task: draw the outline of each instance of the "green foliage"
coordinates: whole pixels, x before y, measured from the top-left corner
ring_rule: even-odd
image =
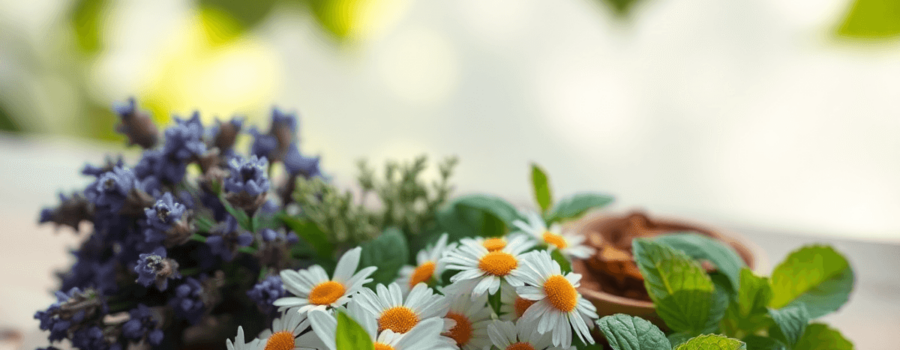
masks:
[[[374,345],[368,333],[354,320],[342,311],[337,311],[336,346],[337,350],[365,350],[367,349],[374,350]]]
[[[92,54],[97,53],[103,49],[102,31],[106,12],[109,4],[109,0],[77,0],[72,5],[69,16],[69,21],[74,33],[77,46],[83,53]]]
[[[672,347],[674,348],[678,346],[691,339],[692,337],[691,335],[684,333],[671,333],[673,334],[668,335],[667,339],[668,339]]]
[[[816,323],[808,325],[804,334],[793,348],[793,350],[850,350],[854,348],[853,344],[848,340],[838,331],[828,327],[827,325]]]
[[[579,217],[591,209],[596,209],[601,208],[611,203],[615,199],[611,196],[594,193],[580,193],[564,198],[558,202],[546,213],[545,218],[548,224],[561,221],[574,219]]]
[[[226,211],[230,214],[236,219],[239,226],[245,230],[251,232],[255,232],[252,223],[251,219],[245,211],[235,208],[225,199],[224,195],[219,194],[219,199]]]
[[[303,241],[310,247],[320,259],[331,259],[334,252],[334,246],[329,240],[327,236],[318,225],[310,221],[304,220],[286,215],[280,215],[279,217],[285,225],[289,228]]]
[[[717,293],[710,278],[696,261],[682,252],[666,245],[643,239],[636,239],[633,243],[633,254],[640,270],[645,279],[644,284],[655,305],[657,313],[673,331],[697,335],[714,330],[721,319],[727,306],[727,297],[722,293]]]
[[[675,348],[675,350],[735,350],[746,349],[746,345],[742,342],[738,340],[719,335],[710,334],[698,336],[687,341]]]
[[[778,328],[778,339],[783,340],[787,345],[792,346],[798,341],[803,334],[810,320],[810,318],[805,306],[802,304],[798,304],[785,307],[781,309],[770,309],[768,313]]]
[[[560,266],[563,273],[563,275],[572,271],[571,263],[558,249],[553,249],[550,254],[552,259],[557,262]]]
[[[767,278],[755,276],[749,269],[745,268],[741,270],[739,287],[736,299],[731,303],[726,311],[726,315],[723,320],[722,327],[726,334],[740,337],[742,335],[754,333],[759,330],[767,327],[770,323],[768,316],[768,310],[767,306],[772,298],[772,292]]]
[[[774,339],[757,335],[753,335],[743,338],[743,340],[747,346],[747,350],[786,350],[787,348],[784,344]]]
[[[385,232],[376,238],[362,245],[362,251],[360,259],[360,266],[375,266],[379,269],[373,273],[371,285],[382,284],[388,284],[395,280],[400,269],[406,264],[409,259],[409,251],[408,246],[403,234],[397,228],[387,228]]]
[[[769,306],[776,309],[799,303],[805,304],[811,318],[817,318],[839,309],[848,299],[854,283],[854,274],[847,260],[832,248],[823,246],[808,246],[793,252],[780,264],[774,269],[770,281],[773,293]]]
[[[613,10],[614,14],[620,17],[628,17],[635,6],[641,0],[602,0],[602,2],[609,6],[611,10]]]
[[[895,37],[900,35],[900,1],[896,0],[856,0],[853,4],[845,18],[837,30],[837,34],[844,37],[870,39],[879,39]]]
[[[662,243],[682,251],[691,257],[697,260],[705,260],[710,262],[715,265],[718,271],[727,276],[731,284],[732,290],[737,290],[740,282],[741,269],[746,266],[741,258],[730,246],[709,237],[693,233],[682,233],[680,234],[667,234],[654,238],[656,242]]]
[[[252,1],[238,0],[198,0],[198,4],[204,8],[215,9],[230,16],[241,25],[243,30],[251,29],[262,22],[269,14],[277,2],[277,0],[256,0]]]
[[[485,195],[469,195],[458,198],[450,203],[436,214],[439,226],[449,234],[451,241],[466,237],[480,236],[485,237],[501,236],[507,233],[512,223],[517,217],[517,212],[513,206],[501,198]]]
[[[598,325],[612,348],[616,350],[642,350],[671,349],[670,343],[663,332],[650,322],[638,317],[622,314],[615,314],[617,315],[603,317],[598,321]]]
[[[536,202],[540,208],[542,213],[545,213],[549,210],[553,203],[553,198],[547,175],[539,165],[532,163],[531,168],[531,179]]]

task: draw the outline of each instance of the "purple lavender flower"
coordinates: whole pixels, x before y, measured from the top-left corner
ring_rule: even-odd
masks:
[[[229,215],[224,223],[212,230],[211,235],[207,237],[206,242],[213,254],[220,257],[226,261],[231,261],[239,247],[250,245],[253,241],[253,237],[250,233],[241,230],[235,218]]]
[[[278,299],[285,295],[285,290],[281,278],[278,276],[271,276],[254,285],[252,289],[247,292],[248,297],[255,302],[264,313],[268,314],[272,314],[278,309],[272,304]]]
[[[158,130],[149,115],[137,110],[134,97],[128,99],[127,104],[114,106],[114,110],[121,120],[121,123],[116,127],[116,131],[126,136],[129,140],[129,145],[137,144],[146,149],[152,148],[156,145],[158,137]]]
[[[203,285],[195,278],[187,277],[184,282],[176,287],[174,296],[169,300],[169,304],[173,309],[176,316],[186,320],[192,324],[196,324],[203,315],[205,308],[202,297],[203,293]]]
[[[319,166],[320,157],[307,157],[302,155],[299,150],[297,143],[292,143],[284,156],[283,163],[287,171],[293,176],[301,176],[305,178],[311,178],[317,176],[321,176],[321,170]]]
[[[179,118],[175,118],[176,125],[168,128],[165,132],[165,143],[163,147],[163,153],[170,158],[185,161],[200,157],[206,153],[206,145],[203,139],[204,129],[200,119],[199,113],[195,112],[190,119],[185,120]]]
[[[105,161],[106,163],[102,166],[97,166],[90,164],[85,164],[81,171],[83,175],[98,177],[104,173],[112,170],[116,167],[125,167],[125,164],[121,156],[119,156],[115,159],[107,156]]]
[[[129,311],[130,319],[122,327],[122,336],[135,342],[139,342],[146,338],[150,344],[155,346],[160,344],[163,339],[163,331],[156,328],[158,322],[153,316],[152,310],[143,304],[138,304],[137,308],[133,309]]]
[[[101,328],[97,326],[92,326],[92,327],[80,329],[73,333],[71,340],[74,347],[85,350],[121,350],[122,348],[120,344],[114,343],[109,343],[106,336]]]
[[[129,194],[134,188],[140,188],[140,184],[133,171],[128,168],[116,167],[111,171],[109,171],[99,176],[96,181],[89,186],[85,191],[86,198],[92,202],[96,207],[107,209],[115,213],[122,209]]]
[[[140,179],[153,178],[170,183],[179,183],[184,177],[186,172],[187,162],[168,157],[162,150],[149,150],[144,152],[141,159],[134,168],[136,174]]]
[[[244,192],[250,196],[255,197],[259,196],[265,193],[269,190],[269,181],[266,174],[268,162],[266,157],[259,158],[254,155],[250,159],[246,159],[239,157],[233,158],[229,164],[231,172],[229,177],[225,180],[224,187],[227,192],[238,193]]]
[[[216,121],[216,125],[212,128],[211,133],[213,136],[213,146],[219,149],[222,154],[227,154],[231,153],[232,148],[236,140],[237,136],[240,132],[243,126],[243,118],[234,117],[230,121],[226,122]]]
[[[254,128],[249,131],[254,137],[254,142],[251,148],[251,154],[260,157],[266,157],[274,162],[282,160],[287,152],[290,144],[295,142],[297,130],[297,118],[295,114],[291,113],[285,113],[277,108],[273,108],[270,130],[267,134],[263,134]]]
[[[182,244],[188,240],[193,230],[191,226],[189,215],[186,206],[175,201],[173,195],[167,192],[156,202],[152,208],[145,208],[144,211],[146,218],[146,228],[144,232],[145,240],[149,243],[158,243],[163,242],[168,246],[172,246]]]
[[[168,279],[173,279],[182,278],[178,270],[179,265],[175,260],[166,258],[167,252],[165,248],[159,247],[151,253],[145,254],[141,254],[134,269],[138,276],[136,282],[148,287],[153,283],[161,291],[165,291],[168,285]]]
[[[92,290],[86,290],[83,292],[78,288],[73,288],[67,292],[57,291],[55,294],[57,301],[49,306],[46,310],[36,312],[34,318],[39,320],[39,326],[41,330],[49,330],[50,334],[48,338],[51,341],[57,341],[66,338],[70,332],[75,330],[82,326],[82,323],[104,317],[107,311],[106,305],[97,293]]]
[[[72,227],[77,233],[79,230],[79,226],[82,221],[90,221],[93,217],[93,205],[85,198],[83,194],[75,192],[70,196],[59,193],[60,205],[54,208],[45,208],[41,210],[39,221],[41,223],[53,222],[57,228],[61,226],[67,226]]]

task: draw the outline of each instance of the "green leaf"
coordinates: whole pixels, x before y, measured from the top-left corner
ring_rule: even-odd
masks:
[[[649,321],[633,316],[622,314],[615,314],[615,315],[603,317],[597,323],[612,348],[616,350],[656,350],[671,349],[670,343],[663,332]]]
[[[542,213],[546,213],[550,208],[553,202],[551,189],[549,183],[547,175],[539,165],[532,163],[531,168],[531,178],[535,199],[540,208]]]
[[[82,52],[91,54],[96,53],[102,50],[104,46],[103,39],[103,32],[105,21],[108,15],[110,2],[109,0],[77,0],[72,5],[69,15],[70,24],[75,35],[76,43],[78,47]]]
[[[769,314],[779,329],[785,341],[789,346],[793,346],[803,334],[810,320],[808,312],[804,304],[800,304],[787,306],[781,309],[769,309]]]
[[[324,259],[331,259],[334,253],[334,248],[327,235],[314,222],[308,221],[282,214],[278,216],[284,224],[296,234],[311,247],[318,257]]]
[[[869,39],[878,38],[888,38],[895,37],[900,34],[900,1],[892,0],[856,0],[837,31],[838,35],[846,37]]]
[[[770,283],[772,287],[773,297],[769,304],[770,307],[778,309],[791,304],[801,303],[805,304],[811,318],[815,319],[837,310],[847,301],[854,284],[854,274],[847,260],[839,253],[829,246],[807,246],[793,252],[780,264],[775,268],[771,276]]]
[[[218,10],[230,16],[239,23],[246,29],[251,29],[266,19],[266,18],[274,7],[276,0],[257,0],[253,1],[237,0],[199,0],[198,3],[203,8],[210,8]]]
[[[696,261],[682,252],[666,245],[645,239],[635,239],[633,243],[633,254],[640,270],[645,279],[644,284],[655,306],[657,313],[673,331],[686,333],[694,335],[714,331],[722,317],[727,306],[727,297],[725,293],[717,293],[710,278]]]
[[[708,261],[715,265],[718,271],[727,276],[734,291],[739,287],[741,268],[746,266],[742,258],[729,246],[712,238],[694,233],[681,233],[677,234],[672,234],[660,235],[654,241],[666,244],[674,248],[684,252],[695,259]]]
[[[233,207],[230,202],[225,199],[224,195],[220,195],[219,199],[221,203],[228,213],[232,215],[237,221],[239,226],[245,230],[252,232],[254,232],[251,219],[244,210],[241,210]]]
[[[746,345],[739,340],[730,338],[724,336],[712,334],[709,334],[698,336],[689,340],[675,348],[675,350],[737,350],[746,349]]]
[[[365,350],[367,349],[374,350],[374,345],[370,336],[358,323],[342,311],[337,311],[336,345],[337,350]]]
[[[672,333],[667,337],[672,347],[674,348],[678,346],[691,339],[692,337],[691,335],[684,333]]]
[[[501,313],[502,299],[501,295],[503,294],[498,292],[499,293],[490,294],[488,298],[488,303],[494,311],[495,314],[500,315]],[[505,286],[501,286],[502,289]]]
[[[441,228],[449,234],[452,242],[467,237],[479,236],[484,237],[501,236],[506,234],[508,227],[512,227],[512,222],[518,219],[518,212],[513,206],[501,198],[487,195],[468,195],[456,199],[437,212],[436,219]]]
[[[826,325],[817,323],[813,323],[808,326],[804,334],[793,348],[793,350],[852,350],[855,346],[848,340],[838,331],[830,328]]]
[[[552,259],[560,264],[561,269],[564,274],[572,272],[571,262],[564,256],[562,254],[558,249],[553,249],[550,254]]]
[[[759,330],[767,327],[770,323],[768,316],[768,310],[767,306],[772,298],[772,292],[767,278],[755,276],[749,269],[745,268],[741,270],[739,288],[737,297],[734,302],[729,305],[723,324],[723,329],[726,334],[733,335],[740,333],[743,334],[752,334]]]
[[[782,343],[774,339],[757,335],[751,335],[743,339],[747,347],[747,350],[787,350],[787,347]]]
[[[407,263],[409,251],[405,237],[399,229],[391,227],[387,229],[378,237],[362,245],[362,251],[360,261],[360,267],[375,266],[379,269],[372,274],[372,285],[381,284],[389,284],[395,280],[400,269]]]
[[[580,193],[569,197],[564,198],[552,207],[545,217],[548,224],[555,222],[577,218],[589,210],[604,207],[613,201],[613,197],[607,195],[592,193]]]

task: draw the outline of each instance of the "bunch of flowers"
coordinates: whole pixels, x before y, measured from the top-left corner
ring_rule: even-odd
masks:
[[[694,235],[671,235],[657,241],[635,241],[635,255],[662,320],[674,331],[669,337],[645,320],[625,315],[599,317],[597,308],[580,293],[582,275],[572,272],[573,261],[594,255],[583,235],[563,229],[564,223],[611,202],[613,198],[599,193],[579,193],[554,202],[545,173],[533,165],[532,182],[539,213],[520,209],[493,195],[467,195],[449,201],[449,179],[456,161],[451,158],[438,165],[439,180],[428,183],[419,177],[428,166],[424,157],[409,163],[388,163],[381,179],[361,161],[358,194],[336,188],[319,169],[319,158],[300,153],[297,116],[274,109],[268,131],[251,128],[246,133],[240,117],[205,127],[198,116],[178,119],[160,135],[150,119],[132,100],[116,109],[122,121],[117,130],[145,151],[133,167],[119,157],[81,171],[94,180],[82,191],[60,196],[60,205],[42,210],[39,221],[75,229],[91,226],[91,233],[74,253],[77,260],[70,270],[60,274],[61,287],[55,303],[34,315],[52,343],[65,340],[81,350],[141,348],[170,349],[201,345],[232,350],[419,350],[423,349],[500,350],[545,350],[600,349],[600,333],[614,349],[672,349],[739,348],[743,342],[716,333],[747,339],[766,339],[756,345],[796,344],[804,339],[795,329],[766,329],[774,324],[806,325],[812,317],[835,310],[843,303],[839,292],[820,306],[821,289],[798,292],[790,279],[777,282],[792,295],[773,293],[778,310],[743,305],[747,289],[759,294],[763,283],[717,243],[700,240]],[[803,272],[839,278],[814,282],[847,289],[846,271]],[[701,268],[700,261],[712,263],[732,284],[720,284]],[[249,154],[243,156],[235,146],[249,135]],[[795,283],[812,289],[812,282],[805,280]]]

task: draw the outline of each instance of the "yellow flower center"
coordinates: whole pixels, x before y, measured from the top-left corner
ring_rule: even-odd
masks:
[[[503,238],[491,238],[484,240],[482,244],[484,248],[486,248],[490,252],[499,251],[506,247],[507,241]]]
[[[482,257],[479,262],[479,268],[483,271],[495,276],[506,276],[517,267],[518,263],[515,257],[508,253],[500,251],[493,251]]]
[[[537,301],[522,298],[517,296],[514,302],[514,307],[515,313],[517,318],[521,318],[529,307]]]
[[[558,247],[556,248],[562,249],[567,248],[568,244],[564,238],[560,235],[555,234],[548,231],[543,232],[543,239],[548,245],[552,245]]]
[[[396,350],[391,346],[386,344],[375,342],[374,345],[374,350]]]
[[[396,333],[404,334],[413,328],[419,321],[418,316],[410,309],[404,306],[397,306],[385,310],[378,319],[379,332],[388,329]]]
[[[533,346],[526,342],[521,342],[510,345],[505,349],[507,350],[535,350]]]
[[[268,339],[265,346],[264,350],[289,350],[294,349],[295,343],[295,338],[291,332],[284,331],[280,331],[273,334]]]
[[[436,267],[435,263],[429,261],[424,263],[416,268],[410,278],[409,283],[410,288],[412,288],[418,284],[423,282],[427,283],[432,277],[435,271]]]
[[[469,342],[473,333],[472,324],[470,320],[464,315],[452,312],[449,312],[446,317],[454,320],[456,324],[449,332],[444,334],[444,335],[449,337],[456,341],[456,344],[461,347]]]
[[[329,305],[335,302],[343,296],[345,292],[345,287],[340,283],[333,281],[326,281],[315,286],[311,291],[309,297],[310,303],[316,305]]]
[[[547,296],[547,299],[552,306],[557,309],[564,312],[570,312],[575,308],[577,301],[577,292],[570,282],[564,277],[560,275],[553,275],[545,282],[544,289]]]

